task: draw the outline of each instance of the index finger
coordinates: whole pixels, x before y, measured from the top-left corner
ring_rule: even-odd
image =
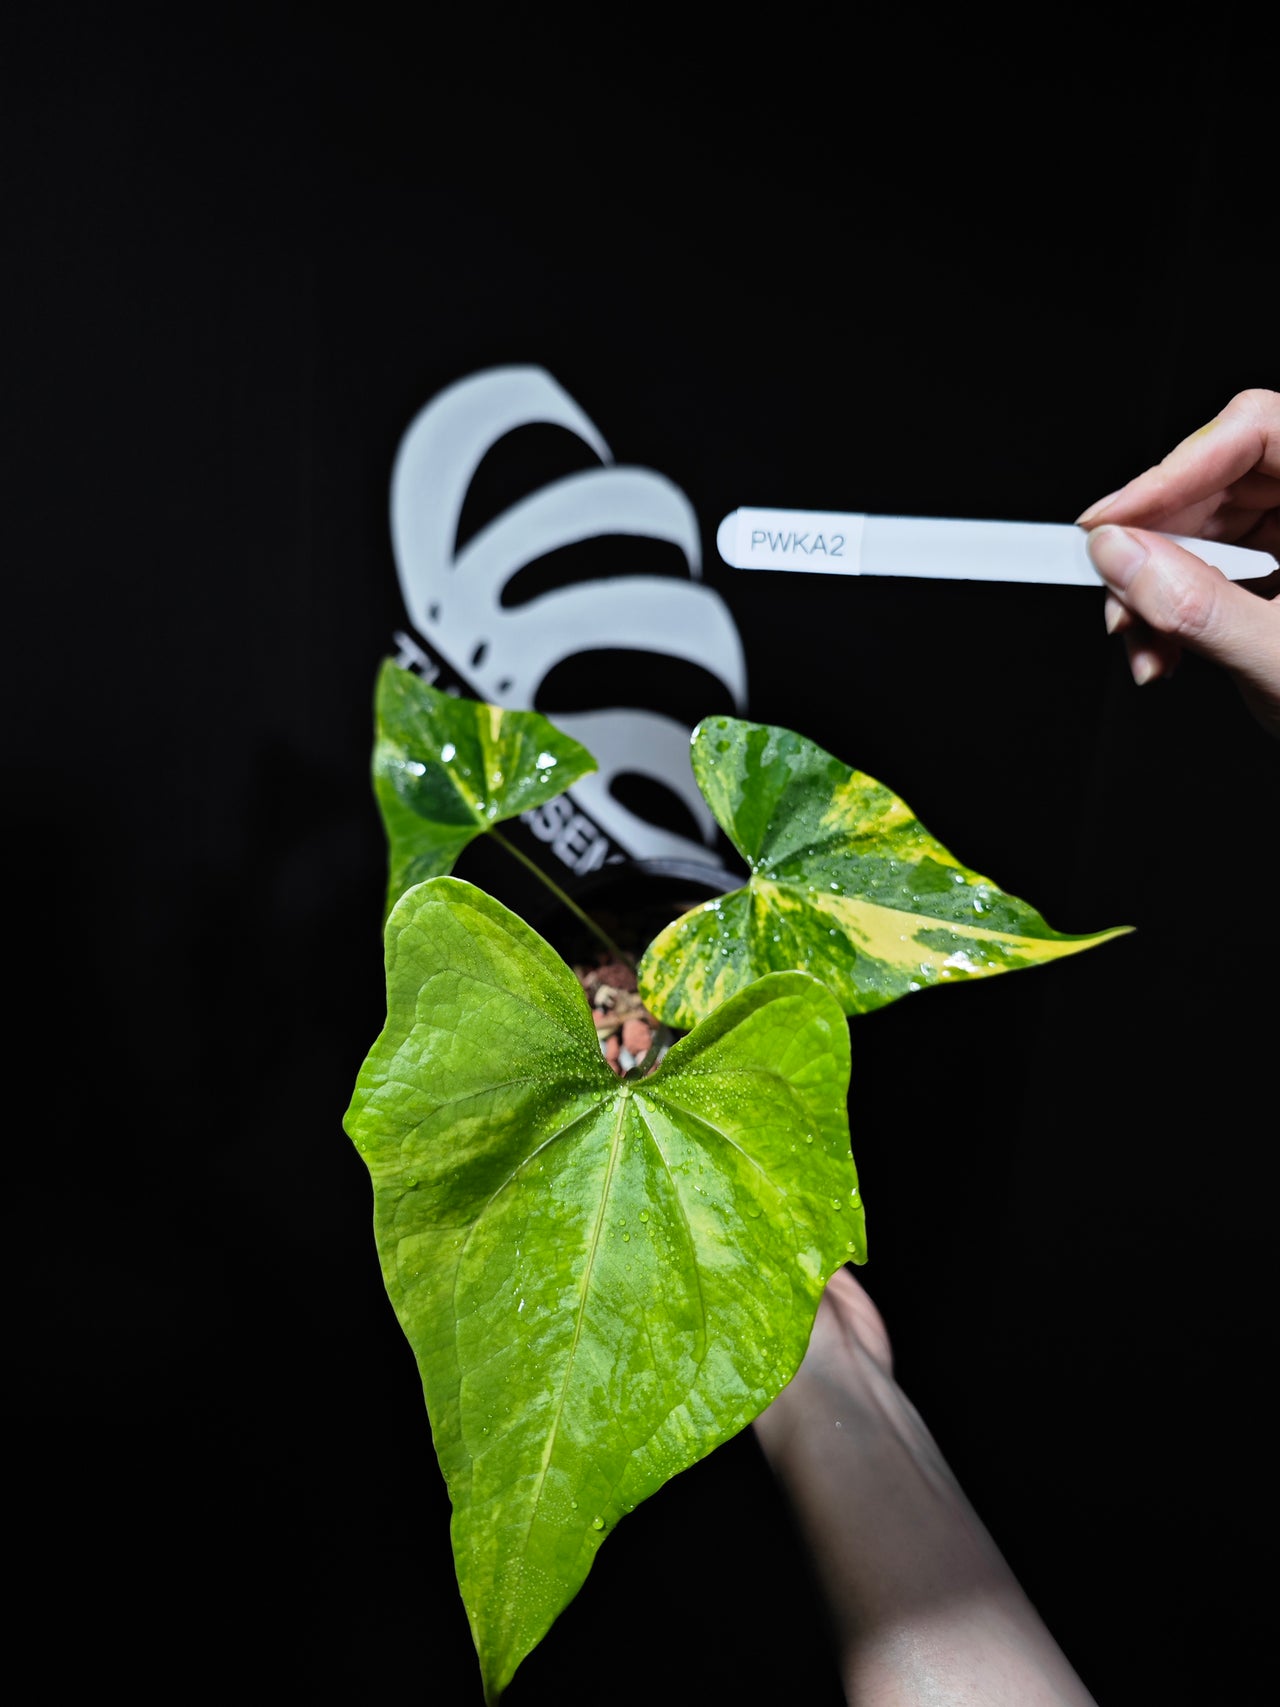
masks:
[[[1093,526],[1103,520],[1154,525],[1173,516],[1184,516],[1204,504],[1207,517],[1233,484],[1252,474],[1280,480],[1280,392],[1252,388],[1236,394],[1220,414],[1182,440],[1158,463],[1085,511],[1076,519],[1080,525]],[[1198,532],[1194,514],[1188,524],[1168,531]]]

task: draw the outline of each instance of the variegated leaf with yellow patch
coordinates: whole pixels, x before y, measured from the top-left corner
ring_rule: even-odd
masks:
[[[1087,949],[1131,930],[1125,925],[1079,936],[1054,931],[1034,908],[962,864],[926,830],[906,803],[873,777],[853,769],[808,739],[786,729],[717,715],[703,720],[693,732],[691,754],[695,777],[717,820],[748,864],[748,884],[687,912],[658,935],[638,967],[640,992],[651,1011],[673,1028],[690,1028],[728,998],[768,972],[800,968],[828,983],[848,1015],[868,1012],[924,987],[1027,968]]]
[[[385,914],[406,889],[431,877],[449,874],[464,847],[497,824],[547,802],[597,767],[593,755],[537,712],[508,709],[443,692],[388,658],[379,671],[375,700],[376,732],[373,759],[374,789],[390,849]]]

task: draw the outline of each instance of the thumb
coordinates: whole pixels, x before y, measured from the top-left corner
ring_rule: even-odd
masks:
[[[1092,562],[1109,590],[1155,633],[1176,640],[1183,648],[1212,660],[1237,676],[1242,686],[1280,704],[1280,607],[1232,580],[1166,536],[1140,529],[1105,525],[1090,531],[1086,544]]]

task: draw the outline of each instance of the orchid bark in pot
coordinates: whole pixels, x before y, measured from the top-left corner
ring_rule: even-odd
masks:
[[[867,1260],[865,1219],[848,1123],[852,1019],[927,988],[1031,968],[1103,943],[1129,927],[1073,936],[1054,931],[1036,910],[954,859],[895,793],[793,731],[717,715],[691,734],[693,775],[748,875],[664,923],[636,959],[540,870],[558,903],[618,966],[634,965],[636,993],[654,1024],[653,1048],[620,1072],[609,1063],[582,977],[546,937],[487,891],[451,874],[462,851],[483,834],[531,864],[497,826],[568,788],[595,760],[544,717],[445,695],[387,660],[376,685],[373,783],[389,846],[385,915],[386,1021],[360,1070],[343,1124],[371,1173],[375,1243],[386,1291],[419,1367],[434,1448],[450,1494],[452,1551],[489,1707],[584,1583],[598,1549],[631,1510],[755,1420],[799,1368],[826,1281],[842,1264]]]
[[[655,1065],[678,1034],[650,1011],[639,988],[637,965],[646,947],[666,926],[704,902],[738,889],[746,877],[712,861],[666,858],[622,859],[606,864],[573,889],[573,899],[591,920],[588,925],[555,900],[528,920],[572,968],[587,997],[607,1063],[620,1075],[644,1063]]]

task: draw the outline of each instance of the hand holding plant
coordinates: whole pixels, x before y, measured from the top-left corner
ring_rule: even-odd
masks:
[[[444,695],[388,661],[379,676],[373,772],[389,848],[386,1023],[361,1069],[344,1122],[373,1179],[375,1239],[387,1292],[418,1363],[437,1456],[451,1495],[453,1553],[490,1707],[584,1582],[598,1546],[627,1512],[754,1420],[789,1382],[802,1360],[826,1282],[844,1263],[866,1261],[864,1221],[848,1126],[849,1018],[932,984],[1025,968],[1099,944],[1127,927],[1077,937],[1055,933],[1033,909],[957,862],[889,790],[790,731],[717,716],[694,730],[691,755],[699,788],[751,871],[744,888],[694,909],[658,935],[638,964],[639,989],[655,1018],[681,1035],[655,1067],[643,1062],[620,1078],[606,1065],[581,985],[558,953],[507,906],[448,872],[473,838],[569,786],[595,762],[536,712],[514,712]]]

